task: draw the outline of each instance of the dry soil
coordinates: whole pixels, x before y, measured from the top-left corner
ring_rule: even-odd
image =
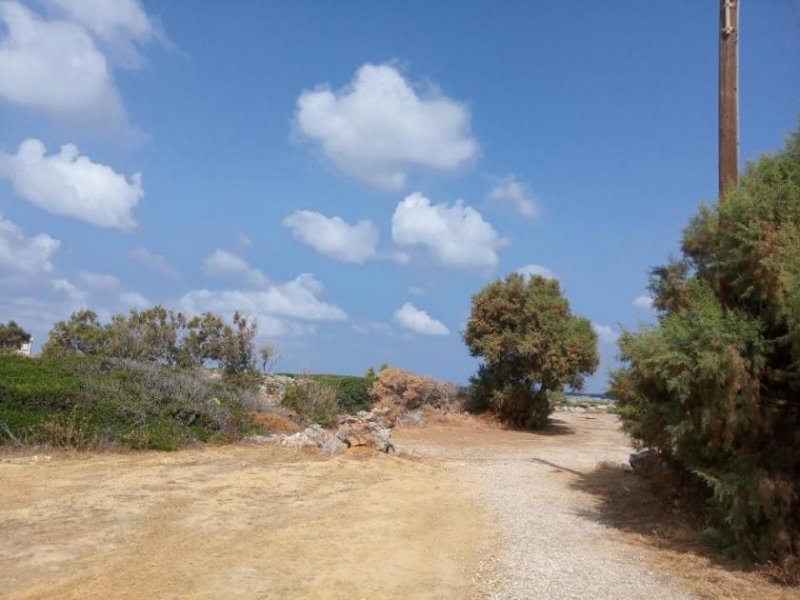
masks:
[[[797,594],[725,563],[695,544],[693,534],[664,536],[669,515],[635,478],[615,466],[631,451],[613,416],[559,413],[552,426],[542,433],[508,431],[478,419],[460,418],[395,432],[396,456],[353,451],[333,458],[267,445],[243,445],[165,453],[10,453],[0,454],[0,597],[5,598],[527,598],[795,598]]]

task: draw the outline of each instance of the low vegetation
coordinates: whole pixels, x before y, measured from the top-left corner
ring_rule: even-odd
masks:
[[[230,384],[220,379],[212,379],[207,372],[125,360],[71,355],[33,359],[14,355],[2,355],[0,359],[0,444],[44,444],[74,448],[121,447],[144,449],[173,450],[194,442],[227,441],[239,438],[250,426],[245,413],[253,391]]]
[[[729,552],[743,560],[780,561],[800,573],[800,307],[800,135],[798,131],[778,155],[764,157],[749,166],[739,186],[716,205],[703,207],[684,232],[681,258],[653,271],[651,289],[659,313],[657,326],[623,334],[619,342],[624,366],[613,375],[612,393],[617,397],[624,426],[638,444],[656,449],[666,463],[676,468],[694,485],[681,488],[701,490],[714,538]]]
[[[427,407],[443,410],[447,410],[459,406],[459,389],[452,383],[439,381],[432,378],[391,367],[384,367],[380,372],[369,391],[369,395],[375,403],[390,410],[389,414],[391,419],[396,419],[405,412]]]
[[[305,423],[315,423],[325,427],[331,427],[337,424],[337,417],[340,412],[336,389],[327,383],[314,378],[304,377],[298,377],[286,387],[281,403],[283,407],[292,411]]]

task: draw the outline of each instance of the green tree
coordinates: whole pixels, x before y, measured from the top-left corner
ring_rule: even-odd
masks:
[[[66,352],[75,352],[90,355],[99,355],[103,353],[108,340],[108,331],[99,321],[96,313],[92,310],[84,309],[72,314],[68,320],[57,322],[49,333],[48,340],[43,347],[43,354],[47,355],[58,354]]]
[[[240,373],[254,369],[255,362],[253,342],[257,333],[257,325],[256,321],[241,314],[237,311],[233,316],[233,327],[225,326],[223,333],[221,363],[226,372],[233,373]]]
[[[31,334],[26,331],[12,320],[5,324],[0,323],[0,350],[19,350],[23,344],[30,342],[31,338]]]
[[[506,279],[493,282],[472,297],[472,311],[463,336],[472,356],[482,358],[478,373],[471,381],[471,394],[477,402],[494,407],[502,417],[520,426],[535,427],[543,425],[551,412],[553,396],[562,393],[567,384],[577,389],[582,387],[584,376],[593,373],[598,365],[597,337],[589,320],[572,314],[568,301],[563,297],[558,280],[535,276],[527,278],[519,274],[511,274]]]
[[[658,325],[620,336],[622,367],[612,375],[612,392],[618,399],[624,426],[639,445],[651,447],[705,488],[716,537],[724,547],[741,557],[763,559],[800,556],[800,299],[800,132],[793,134],[783,151],[748,165],[739,187],[713,206],[703,206],[684,232],[681,258],[653,271],[650,288],[658,312]]]
[[[107,328],[107,342],[104,353],[109,356],[134,360],[142,362],[153,362],[170,366],[179,365],[181,356],[179,346],[187,328],[187,321],[184,315],[158,305],[142,311],[131,310],[128,315],[115,314]]]
[[[69,320],[56,322],[43,349],[45,354],[77,352],[83,354],[184,367],[197,367],[209,362],[216,364],[228,373],[240,373],[255,369],[254,340],[257,333],[257,322],[236,312],[230,326],[218,315],[207,313],[191,318],[158,305],[149,309],[114,315],[107,325],[102,324],[92,310],[82,310],[72,314]]]

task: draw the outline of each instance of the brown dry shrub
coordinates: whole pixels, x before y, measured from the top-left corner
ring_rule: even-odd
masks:
[[[300,430],[300,426],[286,417],[275,413],[268,413],[252,412],[248,414],[253,424],[270,433],[282,434],[285,433],[294,433]]]
[[[395,419],[405,412],[425,407],[429,407],[441,410],[458,410],[458,388],[453,384],[437,380],[392,367],[382,369],[377,379],[370,389],[369,394],[377,406],[390,409],[390,416]]]

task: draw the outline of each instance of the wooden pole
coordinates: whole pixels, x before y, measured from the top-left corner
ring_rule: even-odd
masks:
[[[721,199],[731,189],[738,185],[738,148],[739,144],[738,121],[738,53],[739,25],[739,0],[720,0],[720,36],[719,59],[719,191]]]

